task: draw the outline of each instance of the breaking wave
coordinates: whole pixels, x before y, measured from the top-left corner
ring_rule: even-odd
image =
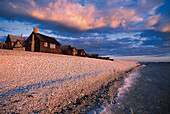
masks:
[[[124,79],[123,85],[118,89],[117,97],[115,97],[115,102],[116,103],[112,104],[107,103],[103,105],[98,109],[93,110],[90,112],[88,113],[91,114],[99,114],[97,113],[102,114],[111,114],[115,111],[112,110],[116,110],[115,108],[119,109],[117,108],[120,106],[121,106],[119,102],[119,99],[124,97],[124,94],[129,91],[130,87],[132,87],[135,82],[140,75],[138,71],[140,69],[138,69],[133,73],[129,74],[129,75],[128,77]],[[144,68],[144,65],[143,66]]]

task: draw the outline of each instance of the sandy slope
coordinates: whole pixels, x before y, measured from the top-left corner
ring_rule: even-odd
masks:
[[[28,52],[14,51],[4,50],[0,50],[0,112],[19,112],[23,113],[32,112],[34,113],[39,112],[59,112],[67,105],[75,102],[77,98],[81,98],[86,94],[88,94],[96,90],[104,84],[119,77],[121,73],[129,70],[139,64],[135,62],[125,61],[112,61],[95,59],[79,57],[70,56],[54,54],[42,53]]]

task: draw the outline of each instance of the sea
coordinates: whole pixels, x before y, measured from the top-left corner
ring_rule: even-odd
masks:
[[[107,103],[101,106],[97,109],[94,109],[88,113],[91,114],[170,114],[170,63],[142,63],[143,65],[134,72],[130,74],[127,78],[123,79],[123,84],[118,90],[117,96],[115,98],[115,102],[116,103],[112,104]]]

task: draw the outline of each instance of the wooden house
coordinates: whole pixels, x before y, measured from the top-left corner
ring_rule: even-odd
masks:
[[[6,49],[10,49],[13,50],[14,48],[14,51],[17,47],[17,50],[23,50],[24,51],[25,50],[24,43],[24,37],[21,37],[13,35],[8,34],[6,41],[5,40],[6,45]]]
[[[26,42],[27,43],[26,46],[26,51],[39,52],[52,53],[61,54],[61,47],[60,47],[61,45],[57,40],[51,37],[38,33],[37,34],[37,29],[38,28],[34,27],[34,30],[28,38]]]
[[[98,54],[86,54],[86,57],[94,58],[98,58]]]
[[[72,55],[75,56],[79,53],[78,52],[76,48],[74,47],[72,47]]]
[[[6,43],[4,42],[0,42],[0,49],[5,49],[6,47]]]
[[[78,52],[78,56],[85,56],[86,54],[84,50],[85,49],[81,49],[77,50]]]
[[[72,49],[70,45],[65,45],[67,46],[63,46],[61,47],[62,53],[62,54],[71,55],[72,55]]]

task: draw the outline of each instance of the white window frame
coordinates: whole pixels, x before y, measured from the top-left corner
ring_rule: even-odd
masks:
[[[44,47],[48,47],[48,42],[44,42]]]
[[[51,43],[50,44],[50,48],[55,49],[56,47],[56,45]]]

